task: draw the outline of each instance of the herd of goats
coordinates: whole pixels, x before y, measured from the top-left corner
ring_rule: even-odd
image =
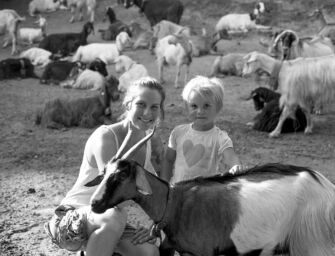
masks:
[[[161,255],[171,255],[171,248],[163,248],[167,244],[184,256],[193,255],[270,256],[284,254],[292,256],[335,256],[335,185],[320,173],[304,167],[280,164],[267,164],[251,168],[241,173],[202,177],[178,183],[174,186],[149,173],[137,163],[127,158],[125,153],[121,158],[107,164],[105,174],[110,176],[103,178],[97,190],[113,189],[113,193],[105,190],[102,198],[93,198],[92,211],[101,212],[118,204],[122,200],[132,199],[140,205],[154,222],[155,231],[163,230],[166,236],[161,246]],[[38,77],[41,83],[56,83],[63,87],[98,90],[100,95],[82,99],[68,100],[58,99],[47,102],[44,107],[37,115],[36,122],[50,128],[59,128],[73,126],[93,127],[103,122],[106,115],[110,114],[110,101],[117,101],[130,82],[148,74],[145,66],[122,54],[126,47],[149,49],[155,55],[159,72],[159,80],[163,82],[163,69],[166,64],[178,67],[174,85],[178,87],[181,66],[186,65],[186,82],[192,58],[215,52],[218,40],[259,28],[264,29],[257,21],[267,7],[259,1],[250,14],[227,14],[216,23],[214,35],[194,35],[188,27],[178,25],[185,6],[178,0],[117,0],[126,8],[136,4],[149,20],[152,29],[148,30],[135,23],[128,25],[117,19],[112,6],[105,9],[110,22],[109,28],[100,31],[103,40],[114,40],[107,43],[88,43],[87,38],[94,28],[96,0],[33,0],[29,5],[29,14],[33,16],[39,13],[61,9],[70,9],[72,14],[70,22],[75,21],[75,11],[85,6],[90,20],[85,23],[80,33],[47,34],[45,28],[47,22],[41,14],[36,21],[40,28],[25,28],[17,25],[25,20],[13,10],[0,10],[0,29],[9,33],[4,43],[5,47],[12,40],[12,54],[16,53],[17,42],[22,40],[31,45],[37,43],[39,47],[33,47],[21,53],[18,58],[10,58],[0,61],[0,79]],[[213,63],[210,76],[246,76],[252,74],[267,74],[269,87],[259,87],[252,91],[248,99],[253,99],[256,110],[262,110],[249,125],[255,129],[268,132],[270,137],[277,137],[280,133],[297,131],[312,132],[311,112],[320,113],[327,102],[335,99],[335,59],[333,43],[330,38],[318,35],[301,39],[295,31],[285,30],[273,34],[268,54],[255,51],[245,54],[232,53],[222,56],[217,56]],[[119,78],[109,75],[106,68],[110,64],[115,65],[115,70],[123,73]],[[35,72],[36,65],[44,71],[38,76]],[[153,134],[149,135],[136,146],[141,146]]]
[[[252,29],[272,29],[257,23],[266,9],[264,2],[258,2],[251,13],[237,14],[228,14],[219,19],[215,27],[215,33],[209,36],[204,29],[201,35],[194,33],[190,27],[178,25],[185,7],[179,0],[158,1],[148,0],[118,0],[118,4],[128,8],[132,5],[137,5],[147,18],[152,28],[147,29],[137,22],[125,23],[117,18],[112,6],[106,7],[105,14],[110,23],[107,29],[100,29],[101,39],[113,42],[99,43],[88,43],[87,38],[94,30],[96,0],[33,0],[29,3],[28,12],[31,16],[38,16],[35,28],[27,28],[20,24],[25,20],[15,10],[5,9],[0,11],[0,28],[2,33],[9,32],[4,41],[4,48],[12,40],[12,54],[16,54],[18,42],[27,44],[32,47],[20,53],[19,58],[9,58],[0,61],[0,79],[34,77],[39,78],[41,83],[53,83],[65,88],[88,89],[101,91],[101,95],[95,97],[95,106],[86,107],[88,99],[78,99],[81,103],[75,103],[58,99],[47,103],[44,109],[37,114],[36,122],[50,128],[59,128],[72,126],[93,127],[104,122],[106,113],[110,115],[109,101],[119,99],[120,92],[124,92],[132,81],[149,74],[145,66],[122,54],[127,47],[135,50],[139,48],[149,49],[156,58],[159,80],[164,83],[163,70],[166,65],[176,66],[175,87],[179,87],[181,67],[186,65],[185,82],[187,82],[192,58],[208,54],[217,54],[216,45],[219,40],[231,38],[235,33],[245,33]],[[270,137],[278,137],[281,133],[303,131],[311,134],[313,125],[310,113],[322,113],[323,105],[335,98],[334,77],[332,70],[334,65],[334,47],[331,39],[323,35],[300,38],[294,30],[288,30],[273,32],[268,54],[257,52],[252,52],[247,54],[233,53],[217,56],[213,62],[209,76],[246,76],[250,74],[265,74],[268,78],[268,88],[260,87],[252,91],[248,99],[253,99],[256,110],[262,110],[248,125],[256,130],[268,132]],[[51,12],[60,9],[71,9],[71,23],[76,20],[75,13],[79,11],[79,20],[83,19],[83,8],[87,8],[89,20],[84,24],[81,32],[47,34],[47,20],[42,16],[42,12]],[[111,64],[115,65],[115,70],[123,74],[118,78],[108,74],[106,67]],[[38,66],[39,74],[35,73]]]

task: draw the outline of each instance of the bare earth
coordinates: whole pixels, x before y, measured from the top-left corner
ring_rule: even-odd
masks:
[[[55,86],[42,85],[35,79],[0,81],[0,195],[0,255],[18,256],[23,255],[55,255],[73,255],[52,245],[43,229],[43,223],[51,217],[53,210],[74,183],[78,173],[85,142],[94,129],[73,128],[63,131],[44,129],[34,125],[34,116],[38,108],[51,99],[59,97],[73,98],[86,96],[95,92],[65,89]],[[328,105],[323,116],[315,116],[314,134],[306,136],[302,133],[284,135],[277,139],[268,139],[268,134],[251,130],[245,125],[256,115],[251,101],[243,101],[239,98],[246,95],[258,86],[252,78],[227,77],[223,79],[225,84],[225,101],[224,108],[218,119],[217,125],[228,132],[233,140],[235,149],[244,163],[251,166],[272,162],[278,162],[305,166],[321,172],[335,183],[335,104]],[[165,88],[167,92],[166,109],[166,119],[158,130],[165,144],[172,128],[176,125],[187,122],[180,95],[182,89],[175,89],[173,85],[175,68],[167,68]],[[233,40],[219,43],[224,52],[248,52],[253,50],[266,51],[258,42],[260,35],[253,31],[245,37],[238,37]],[[70,13],[63,11],[47,14],[49,33],[81,30],[83,22],[69,24]],[[193,24],[198,31],[202,26],[209,25],[214,26],[214,22],[217,18],[191,11],[186,8],[181,24]],[[146,66],[152,76],[157,77],[157,69],[154,57],[146,50],[134,51],[124,53]],[[191,76],[208,74],[215,56],[206,56],[194,59],[191,68]],[[33,18],[26,13],[28,1],[24,0],[1,1],[0,8],[14,8],[22,15],[28,17],[25,26],[32,25]],[[137,9],[125,10],[121,7],[116,7],[118,18],[126,22],[134,19],[148,25],[144,17],[140,16]],[[131,222],[135,224],[139,221],[144,225],[150,225],[147,216],[140,210],[131,210],[129,213]],[[10,58],[10,48],[0,48],[0,59]],[[105,28],[108,24],[102,22],[102,15],[97,15],[96,29]],[[98,32],[87,39],[91,42],[101,41]],[[100,1],[98,14],[101,14],[108,1]],[[113,113],[116,117],[120,112],[120,104],[116,103]],[[110,65],[109,72],[116,75],[114,67]]]

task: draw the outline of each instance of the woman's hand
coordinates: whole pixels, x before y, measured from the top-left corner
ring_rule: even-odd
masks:
[[[153,244],[155,243],[157,238],[154,236],[150,236],[150,231],[144,227],[142,226],[141,226],[137,228],[133,237],[132,238],[131,242],[136,245],[137,244],[141,244],[147,242]]]

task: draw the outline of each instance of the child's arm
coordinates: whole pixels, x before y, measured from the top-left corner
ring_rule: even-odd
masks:
[[[161,170],[160,177],[163,179],[169,183],[172,176],[172,172],[176,157],[176,151],[173,149],[169,147],[168,147],[165,152],[165,155],[163,159],[162,172]]]
[[[225,163],[230,167],[229,173],[235,174],[236,173],[245,169],[232,147],[231,147],[224,149],[223,154]]]

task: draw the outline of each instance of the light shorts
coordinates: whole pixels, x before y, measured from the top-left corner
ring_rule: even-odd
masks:
[[[45,230],[51,239],[53,243],[57,245],[61,248],[70,251],[76,251],[85,250],[86,244],[89,237],[87,230],[87,208],[82,208],[76,209],[70,206],[60,206],[55,210],[55,214],[50,221],[44,224]],[[120,240],[127,239],[131,238],[134,234],[136,229],[132,226],[127,223],[124,231],[122,235]],[[54,230],[54,234],[52,234],[51,230]]]

